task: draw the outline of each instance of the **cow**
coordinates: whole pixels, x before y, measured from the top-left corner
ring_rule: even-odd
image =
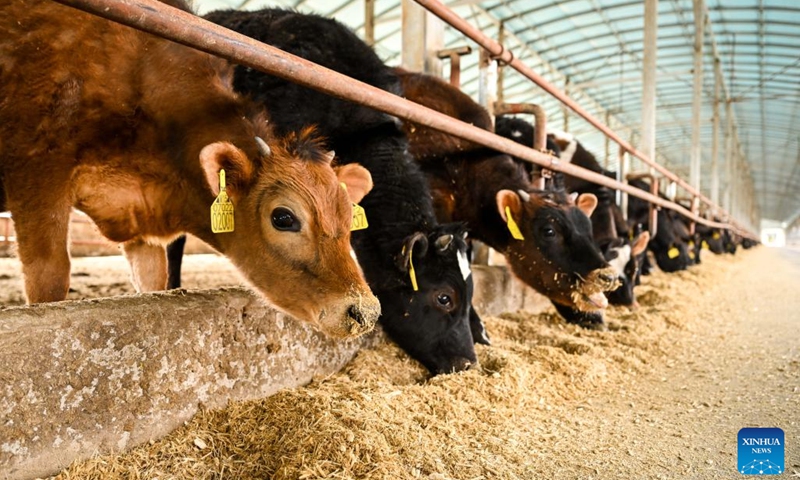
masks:
[[[72,206],[86,213],[105,237],[120,244],[131,266],[133,284],[139,292],[165,289],[167,277],[165,245],[182,233],[190,232],[230,259],[251,285],[279,309],[336,337],[359,335],[373,328],[381,309],[350,254],[351,203],[360,201],[373,187],[368,171],[356,163],[332,169],[332,158],[313,129],[293,131],[279,138],[269,129],[263,108],[232,91],[229,82],[232,72],[228,63],[214,56],[45,0],[10,0],[0,6],[0,178],[5,195],[0,198],[0,209],[13,213],[28,304],[64,300],[69,287],[68,221]],[[186,4],[171,2],[186,11]]]
[[[685,270],[693,262],[688,254],[688,247],[685,239],[681,238],[682,230],[676,234],[676,223],[680,222],[677,213],[671,210],[660,208],[657,213],[657,228],[655,236],[651,239],[647,247],[653,254],[660,269],[666,272]],[[633,196],[628,196],[628,216],[629,222],[649,225],[649,202]],[[632,186],[649,192],[650,186],[646,181],[638,179],[627,182]],[[643,274],[648,273],[643,266]]]
[[[640,266],[641,254],[646,248],[649,238],[649,233],[645,232],[632,236],[620,208],[616,205],[613,191],[597,184],[569,175],[556,174],[568,192],[582,194],[594,194],[598,199],[598,205],[591,214],[592,233],[595,243],[616,273],[619,285],[616,289],[605,293],[610,304],[630,306],[635,304],[634,289]],[[571,135],[558,132],[547,135],[547,149],[556,152],[563,162],[568,162],[595,172],[615,178],[615,173],[604,170],[594,156],[587,150]],[[534,137],[534,127],[526,121],[517,117],[501,116],[496,119],[495,131],[500,135],[531,147]]]
[[[709,227],[700,223],[696,223],[695,230],[699,244],[698,246],[703,249],[707,249],[717,255],[725,253],[722,237],[722,229]],[[715,221],[719,221],[716,218]]]
[[[462,222],[437,223],[425,177],[408,153],[408,141],[395,118],[363,106],[351,103],[242,66],[236,66],[233,80],[234,89],[265,105],[270,114],[272,127],[280,134],[313,124],[326,137],[340,164],[358,162],[371,172],[375,187],[361,202],[368,220],[369,228],[353,232],[352,246],[369,285],[379,298],[383,312],[379,321],[387,335],[434,374],[465,370],[477,364],[474,342],[489,343],[479,316],[471,305],[473,285],[472,273],[466,258],[466,231]],[[225,10],[208,13],[206,19],[389,92],[399,93],[398,80],[370,48],[345,26],[335,20],[279,9],[264,9],[250,12]]]
[[[615,287],[616,277],[592,241],[589,217],[597,204],[595,195],[569,196],[559,191],[539,191],[532,187],[527,169],[508,155],[467,142],[412,122],[404,122],[404,128],[409,136],[411,151],[427,176],[433,195],[438,218],[442,221],[463,221],[467,223],[472,238],[482,241],[504,255],[516,276],[551,300],[561,315],[569,322],[589,328],[605,328],[602,312],[608,303],[602,292]],[[493,130],[491,119],[485,110],[456,88],[436,77],[395,68],[403,87],[403,97],[489,131]]]

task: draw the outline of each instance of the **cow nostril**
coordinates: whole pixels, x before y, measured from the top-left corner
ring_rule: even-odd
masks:
[[[366,321],[363,314],[359,308],[355,305],[351,305],[347,311],[348,316],[354,320],[357,323],[362,326],[366,324]]]

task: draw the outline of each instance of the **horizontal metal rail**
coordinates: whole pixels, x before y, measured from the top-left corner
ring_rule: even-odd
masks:
[[[477,43],[491,54],[497,60],[509,65],[521,74],[531,80],[604,134],[617,143],[625,150],[656,170],[668,179],[674,182],[724,216],[730,219],[737,229],[746,232],[745,228],[741,226],[724,210],[677,175],[648,157],[623,139],[606,125],[597,119],[567,95],[527,66],[513,55],[505,46],[491,38],[459,16],[439,0],[414,0],[419,4],[444,21]],[[757,238],[754,234],[747,232],[747,236]]]
[[[152,34],[225,58],[235,63],[256,69],[333,96],[365,105],[390,114],[506,153],[535,164],[611,188],[621,190],[660,206],[674,210],[695,221],[716,228],[729,228],[748,236],[745,232],[731,225],[707,220],[679,205],[599,174],[568,163],[562,164],[558,158],[540,152],[387,92],[351,78],[214,24],[192,14],[153,0],[56,0],[56,1]]]

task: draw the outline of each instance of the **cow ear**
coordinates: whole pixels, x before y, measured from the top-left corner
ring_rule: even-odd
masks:
[[[598,204],[598,198],[593,194],[589,193],[585,193],[578,196],[576,206],[589,218]]]
[[[635,256],[640,254],[645,251],[646,248],[650,239],[650,234],[646,231],[642,233],[633,241],[631,254]]]
[[[207,182],[212,192],[217,196],[220,192],[220,170],[225,170],[226,193],[235,198],[240,196],[252,181],[255,169],[253,163],[242,150],[227,142],[217,142],[205,146],[200,152],[199,159]]]
[[[515,220],[521,218],[522,203],[520,197],[516,192],[509,190],[500,190],[496,195],[496,201],[498,212],[503,220],[504,223],[508,223],[508,219],[506,213],[506,206],[508,208]]]
[[[371,190],[373,186],[372,177],[368,170],[358,164],[349,164],[343,166],[335,167],[334,170],[339,181],[345,185],[349,198],[352,203],[359,203]]]

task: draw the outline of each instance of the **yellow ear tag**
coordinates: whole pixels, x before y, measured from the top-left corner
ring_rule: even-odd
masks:
[[[693,241],[689,241],[688,243],[688,247],[689,249],[693,249],[694,247],[695,246]]]
[[[718,232],[714,232],[712,236],[713,239],[718,240],[720,238],[720,234]]]
[[[512,216],[510,211],[510,207],[506,205],[505,210],[507,221],[507,227],[513,238],[517,240],[525,240],[518,226]]]
[[[680,253],[678,249],[679,248],[673,247],[668,250],[668,257],[671,259],[677,258],[678,257]]]
[[[366,215],[364,209],[359,205],[354,203],[352,206],[352,212],[351,231],[362,230],[368,228],[368,224]]]
[[[689,259],[693,259],[695,258],[695,254],[691,251],[689,251],[687,252],[689,257],[691,258]]]
[[[703,240],[701,244],[701,248],[708,250],[709,249],[709,245],[708,245],[707,241]]]
[[[352,208],[351,231],[363,230],[368,228],[368,223],[366,214],[364,209],[359,205],[355,203],[352,203]],[[340,182],[341,187],[346,191],[347,190],[346,183]]]
[[[418,286],[412,259],[413,253],[413,247],[409,255],[409,275],[412,285],[413,291],[419,291]],[[404,256],[407,247],[404,246],[401,252]]]
[[[213,233],[225,233],[234,231],[234,209],[233,205],[230,201],[226,191],[225,170],[221,169],[219,173],[219,181],[220,191],[211,207],[211,228]]]

